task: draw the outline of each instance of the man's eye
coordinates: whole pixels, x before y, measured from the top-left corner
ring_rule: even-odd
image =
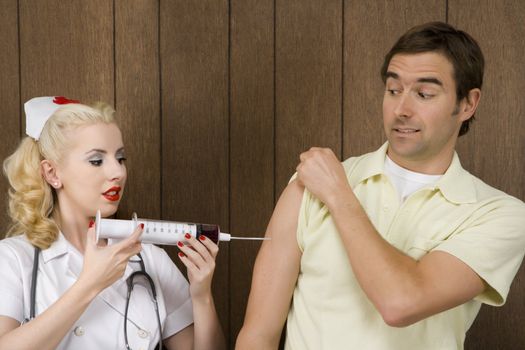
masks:
[[[426,93],[422,92],[419,92],[418,95],[420,97],[423,99],[429,99],[433,97],[433,95],[431,94]]]
[[[391,95],[397,95],[399,94],[399,90],[393,89],[387,89],[387,92]]]
[[[101,166],[103,161],[101,160],[103,159],[93,159],[88,161],[90,162],[90,163],[95,166]]]

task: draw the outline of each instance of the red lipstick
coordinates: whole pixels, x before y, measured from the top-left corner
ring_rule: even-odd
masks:
[[[121,187],[117,186],[113,186],[102,194],[107,200],[114,202],[114,201],[118,201],[120,198],[119,192],[121,191]]]

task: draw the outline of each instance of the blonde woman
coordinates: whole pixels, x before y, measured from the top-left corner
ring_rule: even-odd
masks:
[[[140,243],[141,225],[128,238],[116,243],[102,241],[96,242],[93,218],[99,209],[104,218],[116,212],[126,184],[126,156],[120,130],[115,122],[113,108],[104,104],[89,106],[61,97],[37,97],[25,103],[27,134],[15,152],[4,161],[4,171],[9,181],[9,209],[13,223],[7,237],[0,244],[0,349],[154,349],[158,343],[169,349],[224,349],[224,342],[211,294],[211,284],[218,247],[208,239],[198,240],[190,236],[180,247],[179,256],[188,269],[189,284],[165,252],[156,246]]]

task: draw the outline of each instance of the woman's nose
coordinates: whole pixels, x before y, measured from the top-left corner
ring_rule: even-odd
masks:
[[[115,160],[111,165],[110,169],[108,169],[108,177],[112,180],[119,180],[123,179],[126,175],[126,169],[125,165],[117,160]]]

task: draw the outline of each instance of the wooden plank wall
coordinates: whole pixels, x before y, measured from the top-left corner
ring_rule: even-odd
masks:
[[[384,140],[381,117],[382,83],[378,74],[384,55],[399,35],[415,24],[433,20],[447,21],[471,33],[480,43],[488,60],[482,102],[471,132],[460,141],[459,150],[464,166],[483,180],[523,200],[525,196],[525,118],[525,101],[519,94],[525,90],[524,35],[525,2],[518,0],[434,0],[428,1],[402,0],[348,1],[338,0],[209,0],[203,1],[83,0],[0,0],[0,113],[1,159],[12,153],[23,132],[22,102],[34,96],[60,94],[87,101],[104,100],[116,106],[128,153],[129,182],[118,216],[129,217],[134,210],[142,217],[217,223],[227,232],[242,236],[262,235],[275,202],[295,168],[299,153],[313,145],[330,147],[342,158],[376,149]],[[252,242],[222,243],[214,285],[215,300],[231,349],[242,324],[254,260],[260,244]],[[512,288],[507,305],[501,308],[484,307],[467,337],[466,349],[525,349],[521,330],[525,327],[525,272],[522,268]],[[6,200],[0,202],[0,228],[3,233],[7,227]],[[6,181],[0,179],[0,191],[6,193]],[[174,258],[176,250],[167,248]]]
[[[14,151],[18,142],[21,125],[20,116],[20,85],[19,68],[18,13],[17,0],[1,0],[0,19],[0,49],[3,53],[0,58],[0,136],[3,141],[0,147],[0,156],[2,160]],[[0,200],[0,231],[5,232],[8,220],[7,209],[7,182],[3,176],[0,180],[0,192],[5,200]]]

